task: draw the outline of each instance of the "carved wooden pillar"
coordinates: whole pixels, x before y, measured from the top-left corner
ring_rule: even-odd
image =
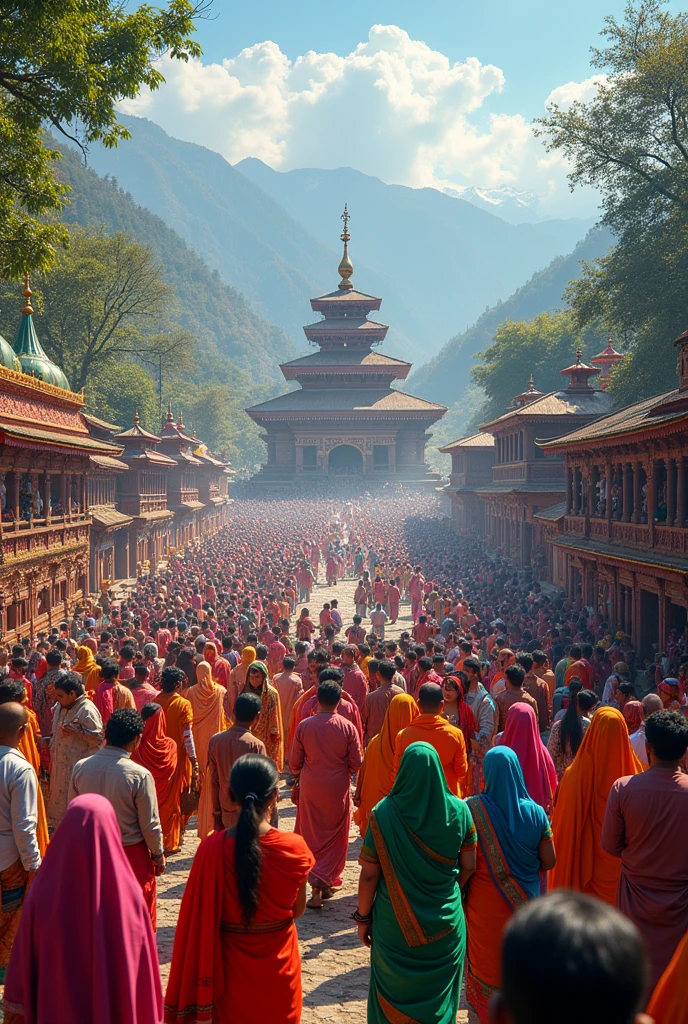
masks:
[[[622,514],[622,522],[630,522],[631,518],[632,510],[631,506],[632,502],[632,466],[630,462],[623,463],[623,484],[622,491],[623,495]]]
[[[612,531],[612,488],[613,484],[612,477],[612,464],[610,459],[607,459],[605,463],[606,498],[605,507],[605,513],[607,525],[607,537],[611,541]]]
[[[647,506],[649,533],[649,541],[650,547],[654,546],[655,538],[655,516],[657,505],[657,468],[654,459],[650,459],[647,470]]]
[[[687,461],[685,456],[680,456],[677,461],[677,509],[675,523],[674,525],[678,527],[684,527],[686,523],[686,479],[687,475],[686,471],[687,465]]]
[[[14,483],[14,505],[15,525],[18,529],[20,514],[20,498],[21,476],[20,472],[15,469],[13,473]]]
[[[639,461],[635,461],[633,471],[633,510],[631,519],[633,523],[640,523],[641,518],[642,500],[642,463]]]
[[[565,481],[566,485],[566,514],[571,516],[572,512],[573,502],[572,496],[573,492],[573,472],[570,466],[566,466],[566,473]]]
[[[665,460],[666,470],[666,502],[667,510],[666,525],[670,527],[674,525],[676,517],[676,492],[677,472],[676,461],[673,457]]]
[[[50,524],[52,516],[51,511],[51,473],[47,471],[44,478],[45,482],[44,487],[44,493],[43,497],[44,501],[44,514],[47,524]]]

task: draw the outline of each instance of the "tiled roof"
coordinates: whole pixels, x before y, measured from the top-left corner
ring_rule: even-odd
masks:
[[[678,570],[684,576],[686,569],[686,562],[685,557],[662,552],[656,548],[644,551],[637,548],[625,547],[600,541],[564,535],[553,539],[553,543],[557,546],[598,556],[602,556],[624,562],[629,562],[646,567],[660,567]]]
[[[123,514],[113,507],[107,506],[96,506],[89,509],[93,523],[104,528],[115,526],[123,526],[127,525],[133,521],[133,517]]]
[[[121,431],[121,426],[112,424],[96,417],[89,413],[82,412],[83,417],[87,424],[96,428],[115,433]]]
[[[123,471],[128,469],[128,465],[119,459],[108,456],[92,455],[90,458],[90,462],[100,468]]]
[[[550,521],[556,521],[564,517],[566,513],[566,502],[564,501],[550,506],[534,514],[534,518]]]
[[[114,445],[99,441],[87,435],[77,435],[37,429],[30,427],[2,424],[0,422],[0,435],[19,441],[40,443],[54,445],[58,447],[84,451],[89,453],[93,452],[116,455],[120,453],[120,448]]]
[[[295,368],[316,366],[320,367],[337,366],[354,367],[359,366],[388,366],[392,368],[410,366],[406,362],[386,355],[378,351],[371,351],[366,348],[343,348],[339,349],[323,350],[294,359],[282,365]]]
[[[548,449],[573,444],[613,438],[631,433],[659,428],[668,424],[688,417],[688,395],[684,396],[685,402],[678,401],[682,394],[677,390],[648,399],[625,408],[543,445]]]
[[[507,494],[511,493],[515,494],[526,493],[547,493],[556,494],[565,490],[565,483],[562,478],[561,481],[550,481],[536,482],[524,480],[522,481],[498,481],[476,489],[478,493],[489,494]]]
[[[388,326],[383,324],[372,321],[365,318],[347,317],[339,317],[335,318],[322,319],[311,324],[305,325],[303,329],[305,333],[321,333],[325,334],[329,333],[363,331],[370,330],[376,332],[388,330]]]
[[[388,388],[373,388],[333,389],[301,389],[293,391],[247,409],[248,414],[261,413],[329,411],[333,412],[368,411],[379,412],[414,411],[433,413],[446,411],[446,407]]]
[[[157,451],[150,449],[131,449],[123,453],[123,458],[126,462],[137,461],[144,461],[152,463],[156,465],[171,466],[177,466],[177,461]]]
[[[588,391],[568,390],[549,393],[537,400],[522,406],[510,409],[499,417],[483,425],[485,429],[493,429],[513,417],[527,417],[538,416],[545,417],[569,415],[603,416],[610,412],[612,404],[612,397],[608,392],[592,389]]]
[[[197,500],[186,500],[173,507],[175,511],[186,512],[198,510],[205,508],[205,504]]]
[[[459,449],[470,448],[492,449],[494,445],[494,436],[488,432],[481,431],[477,433],[457,440],[446,446],[438,450],[443,453],[450,453]]]
[[[335,291],[318,296],[313,301],[332,300],[336,300],[354,304],[364,301],[372,301],[377,302],[381,300],[371,295],[359,291],[355,289],[343,290],[337,289]]]

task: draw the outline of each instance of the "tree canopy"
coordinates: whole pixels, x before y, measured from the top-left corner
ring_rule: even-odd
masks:
[[[129,134],[118,121],[115,106],[120,99],[136,97],[143,85],[156,90],[164,79],[155,61],[165,53],[184,61],[201,54],[200,45],[191,38],[195,19],[207,10],[204,0],[194,5],[190,0],[170,0],[164,8],[143,4],[131,11],[115,0],[0,0],[0,247],[0,276],[16,276],[27,270],[46,269],[54,262],[56,247],[67,238],[64,226],[40,218],[61,208],[68,189],[56,180],[53,169],[60,152],[45,145],[44,124],[84,148],[95,139],[110,147]]]
[[[574,314],[569,309],[553,314],[544,313],[528,321],[505,320],[496,331],[493,344],[481,354],[484,362],[473,369],[474,381],[482,387],[487,399],[480,411],[480,419],[484,421],[505,412],[513,397],[527,390],[529,374],[532,374],[535,388],[544,393],[562,389],[568,382],[560,376],[560,371],[574,362],[577,348],[581,346],[585,358],[596,354],[602,348],[597,330],[579,330]]]
[[[633,356],[615,375],[611,386],[618,403],[628,403],[674,387],[675,353],[670,342],[686,328],[685,280],[688,269],[688,17],[684,14],[670,15],[659,0],[628,3],[623,20],[606,17],[603,33],[607,45],[593,51],[592,65],[607,76],[590,102],[574,102],[568,110],[554,105],[536,130],[547,139],[548,148],[560,151],[572,162],[571,187],[586,183],[600,190],[605,222],[616,234],[616,246],[605,256],[586,266],[582,279],[572,284],[566,294],[579,329],[601,321]]]

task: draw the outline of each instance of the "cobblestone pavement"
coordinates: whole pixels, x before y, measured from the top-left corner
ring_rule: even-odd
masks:
[[[302,1024],[317,1024],[322,1021],[347,1022],[351,1024],[365,1024],[369,969],[369,951],[359,943],[357,932],[350,916],[356,906],[358,871],[357,859],[361,843],[357,828],[352,823],[347,861],[341,890],[320,911],[307,909],[304,916],[297,923],[301,950],[304,1005]],[[163,988],[167,979],[176,923],[185,883],[198,842],[193,831],[188,831],[181,854],[169,859],[167,872],[158,881],[158,947]],[[314,620],[325,601],[337,597],[345,627],[351,624],[354,609],[352,600],[354,582],[345,580],[330,588],[323,581],[315,587],[309,607]],[[293,830],[296,808],[289,799],[289,790],[282,780],[279,809],[281,829]],[[400,633],[411,628],[409,605],[402,605],[402,615],[395,626],[387,626],[386,637],[397,639]],[[456,1024],[467,1024],[469,1019],[465,1009],[460,1009]]]

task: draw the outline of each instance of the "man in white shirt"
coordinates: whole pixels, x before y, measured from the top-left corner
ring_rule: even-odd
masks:
[[[41,858],[36,835],[38,818],[36,774],[32,766],[17,749],[28,724],[27,710],[19,703],[9,702],[0,706],[0,983],[4,983],[5,972],[18,926],[26,891],[41,862]]]
[[[630,742],[634,752],[643,765],[646,770],[648,768],[648,764],[646,748],[645,725],[643,721],[637,730],[630,735]],[[649,693],[643,698],[641,702],[643,709],[643,717],[646,719],[655,712],[663,709],[662,701],[658,694],[654,693]]]
[[[70,789],[70,803],[76,796],[88,793],[97,793],[107,798],[114,808],[121,834],[125,854],[142,889],[154,928],[156,924],[156,876],[163,873],[166,865],[155,783],[151,771],[132,760],[131,755],[140,744],[144,722],[139,712],[130,708],[121,708],[113,712],[105,727],[106,745],[96,753],[77,762],[73,770]]]
[[[385,625],[389,617],[382,607],[382,603],[378,602],[375,607],[375,608],[370,614],[370,622],[375,632],[381,640],[384,640],[385,634]]]

